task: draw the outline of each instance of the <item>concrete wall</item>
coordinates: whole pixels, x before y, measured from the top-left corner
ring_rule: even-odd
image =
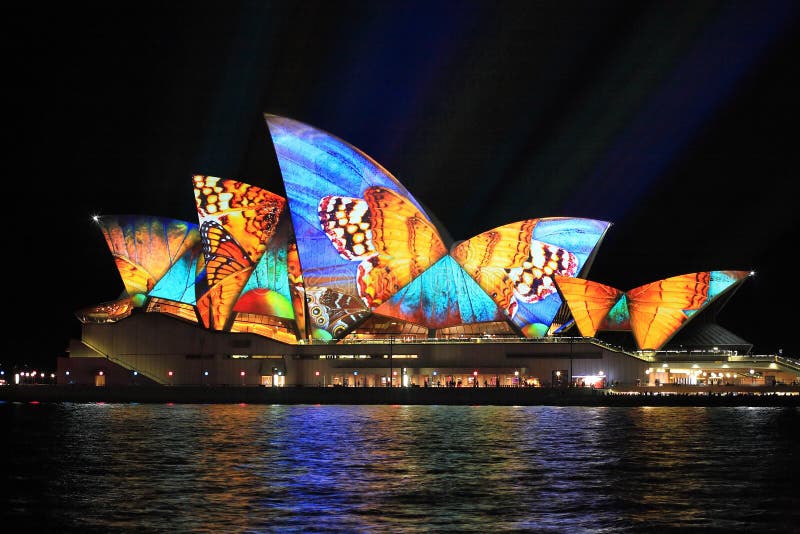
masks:
[[[251,334],[211,332],[175,318],[158,314],[136,313],[117,323],[84,325],[82,341],[71,344],[71,357],[59,368],[60,380],[70,365],[78,370],[78,359],[88,360],[79,367],[84,370],[79,383],[93,383],[91,372],[97,373],[103,365],[113,364],[124,371],[106,377],[122,385],[129,383],[134,371],[165,385],[217,384],[222,385],[274,385],[345,385],[385,386],[391,369],[396,374],[394,385],[401,385],[404,367],[410,382],[420,385],[426,380],[431,384],[447,376],[462,378],[464,387],[477,370],[479,383],[508,385],[517,378],[537,378],[542,385],[549,385],[555,371],[564,371],[564,380],[568,382],[570,375],[597,375],[601,370],[609,382],[632,383],[643,376],[649,364],[631,356],[582,340],[571,343],[553,340],[507,340],[484,338],[445,343],[423,343],[398,340],[377,340],[373,343],[348,343],[288,345]],[[247,355],[248,359],[238,359],[235,355]]]

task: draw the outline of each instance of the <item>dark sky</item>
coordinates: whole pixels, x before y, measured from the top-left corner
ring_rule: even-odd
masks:
[[[501,224],[532,217],[579,216],[613,221],[588,278],[625,290],[662,278],[699,270],[756,269],[721,313],[718,322],[756,345],[753,352],[800,356],[795,324],[794,255],[798,245],[797,156],[798,90],[790,81],[798,77],[800,4],[788,1],[662,2],[219,2],[216,8],[185,2],[107,4],[113,7],[10,7],[4,15],[5,84],[11,153],[5,207],[10,216],[6,312],[15,318],[3,361],[52,363],[79,332],[75,309],[116,298],[123,288],[101,234],[89,218],[94,214],[152,213],[196,222],[190,176],[204,174],[240,179],[282,193],[282,185],[262,112],[284,115],[327,130],[365,151],[395,175],[459,241]]]

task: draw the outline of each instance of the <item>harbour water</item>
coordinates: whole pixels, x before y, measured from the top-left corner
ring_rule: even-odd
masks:
[[[716,531],[800,532],[800,409],[793,407],[616,407],[581,406],[305,405],[32,403],[0,403],[5,462],[0,530],[7,532],[476,532],[499,531],[565,532]]]

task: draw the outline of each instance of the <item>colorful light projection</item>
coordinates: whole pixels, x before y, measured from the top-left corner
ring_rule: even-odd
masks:
[[[162,217],[135,215],[114,215],[95,218],[103,234],[124,284],[126,292],[135,306],[141,306],[147,294],[170,268],[174,261],[201,241],[197,225],[183,221]]]
[[[296,326],[301,337],[305,339],[309,334],[307,330],[306,313],[306,301],[303,275],[296,244],[293,236],[287,245],[287,267],[292,305],[294,313]]]
[[[288,253],[288,241],[291,233],[290,222],[286,219],[281,219],[275,234],[270,241],[247,282],[234,306],[233,311],[240,313],[252,313],[260,315],[266,315],[288,319],[294,319],[294,314],[290,289],[287,257]]]
[[[285,184],[307,291],[313,289],[318,301],[345,303],[349,312],[337,321],[354,321],[336,328],[345,335],[365,316],[362,311],[383,309],[390,316],[449,325],[453,320],[452,294],[437,297],[443,302],[433,302],[427,288],[443,273],[432,274],[430,280],[408,290],[391,305],[386,302],[447,254],[437,230],[419,204],[391,174],[362,152],[336,137],[307,125],[281,117],[265,115]],[[594,249],[611,224],[603,221],[571,218],[550,218],[524,221],[496,229],[460,244],[451,254],[528,337],[544,336],[562,302],[550,276],[555,272],[576,277],[588,264]],[[332,326],[323,322],[333,311],[322,307],[314,327],[332,333]],[[476,314],[465,310],[467,317],[495,317],[485,309]],[[454,277],[447,282],[452,290],[459,275],[451,272]]]
[[[209,176],[197,175],[193,177],[194,192],[200,225],[200,234],[205,265],[195,284],[197,311],[205,327],[217,330],[226,329],[235,303],[272,237],[276,231],[285,202],[283,198],[263,189],[238,181]]]
[[[497,305],[484,291],[456,262],[451,256],[447,255],[376,309],[376,313],[430,328],[438,329],[458,325],[490,322],[503,320],[503,315]]]
[[[554,275],[573,277],[586,270],[594,251],[610,226],[609,222],[580,218],[554,217],[519,221],[490,230],[454,246],[451,255],[494,301],[526,337],[541,337],[545,335],[563,301],[558,294],[553,279]]]
[[[612,287],[584,279],[556,276],[555,281],[560,293],[566,301],[581,335],[592,338],[599,330],[631,330],[640,350],[659,350],[686,324],[691,317],[718,297],[742,283],[751,273],[747,271],[705,271],[685,274],[646,284],[625,292]]]
[[[204,264],[204,259],[202,255],[202,245],[199,240],[199,232],[197,245],[187,251],[176,260],[164,276],[158,281],[153,289],[149,292],[148,296],[191,305],[196,305],[196,295],[195,284],[198,273],[202,272]]]
[[[355,325],[446,254],[446,250],[438,231],[420,205],[391,174],[363,152],[330,134],[296,121],[271,115],[266,116],[282,175],[293,222],[299,258],[303,266],[303,275],[313,335],[338,338],[352,330]],[[343,306],[347,313],[341,314],[330,308],[331,304]]]

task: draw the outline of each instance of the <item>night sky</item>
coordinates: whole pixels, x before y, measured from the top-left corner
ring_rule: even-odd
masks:
[[[9,7],[4,18],[5,79],[10,157],[4,202],[8,231],[6,316],[13,315],[2,362],[52,366],[80,330],[74,310],[117,298],[124,288],[99,229],[90,219],[95,214],[153,214],[197,222],[190,177],[198,173],[238,179],[283,194],[282,183],[262,112],[283,115],[328,131],[366,152],[394,174],[457,241],[522,218],[557,216],[590,217],[613,222],[587,278],[625,290],[666,277],[702,270],[755,269],[717,318],[719,323],[755,345],[753,352],[800,356],[796,326],[795,249],[798,245],[797,162],[798,89],[789,81],[798,77],[800,4],[788,1],[662,2],[220,2],[217,9],[188,2],[126,3],[124,7]]]

